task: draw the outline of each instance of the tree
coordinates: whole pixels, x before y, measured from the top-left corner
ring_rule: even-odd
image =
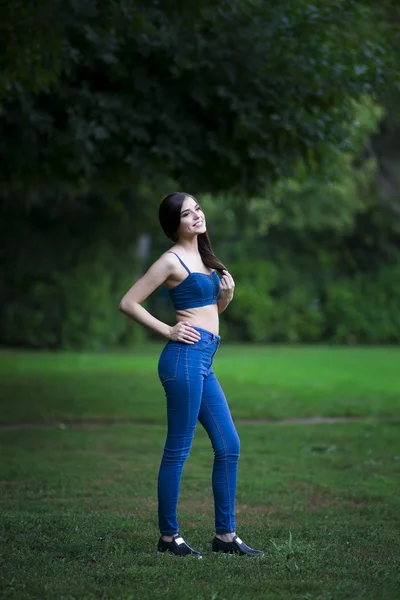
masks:
[[[3,199],[26,206],[42,202],[52,210],[85,205],[87,194],[106,190],[108,198],[128,187],[136,194],[141,187],[152,189],[163,186],[168,177],[196,193],[230,191],[235,194],[264,194],[267,183],[287,174],[304,158],[317,166],[332,149],[341,145],[344,135],[343,125],[351,119],[351,103],[347,100],[381,88],[395,73],[391,58],[390,26],[378,4],[354,0],[327,0],[321,4],[305,0],[270,2],[255,0],[199,0],[188,7],[177,1],[85,0],[39,0],[26,6],[21,0],[10,0],[3,12],[3,74],[0,125],[0,179]]]
[[[223,205],[222,231],[232,230],[226,253],[234,267],[241,250],[250,249],[256,259],[248,285],[240,286],[240,295],[257,281],[266,302],[258,305],[264,319],[247,324],[251,335],[260,340],[266,330],[271,339],[319,339],[322,325],[313,303],[316,285],[299,287],[300,293],[285,297],[289,270],[273,270],[276,255],[282,265],[301,260],[295,238],[323,245],[326,235],[317,228],[351,221],[360,204],[348,166],[343,186],[333,185],[328,204],[324,195],[325,180],[315,172],[342,173],[342,156],[348,140],[348,124],[354,120],[354,99],[377,93],[397,77],[392,50],[395,39],[386,11],[395,0],[379,2],[356,0],[327,0],[315,4],[310,0],[197,0],[185,3],[169,0],[11,0],[0,5],[0,231],[3,263],[7,264],[0,289],[2,310],[0,339],[3,344],[43,347],[96,347],[123,343],[131,334],[118,318],[116,307],[121,294],[142,268],[134,247],[142,232],[154,232],[156,208],[165,193],[178,188],[197,194],[224,192],[230,200]],[[261,248],[248,243],[256,224],[275,232]],[[274,334],[270,329],[270,292],[290,301],[273,303],[281,312]],[[283,189],[286,206],[268,202],[266,188]],[[230,313],[243,329],[251,297],[242,297],[242,315]],[[299,187],[299,174],[313,167],[315,179]],[[242,246],[235,241],[235,222],[246,228]],[[300,264],[298,273],[307,273],[314,256],[306,243],[307,268]],[[165,249],[165,240],[153,235],[153,252]],[[247,259],[237,266],[237,276],[248,275]],[[287,240],[281,235],[286,222]],[[301,311],[308,301],[307,316]]]

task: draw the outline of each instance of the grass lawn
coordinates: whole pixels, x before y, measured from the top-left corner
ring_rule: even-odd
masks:
[[[244,423],[241,419],[321,416],[400,417],[400,350],[383,348],[296,348],[241,346],[221,346],[214,366],[229,400],[242,442],[237,499],[238,533],[246,542],[265,551],[265,559],[213,555],[210,550],[213,531],[211,480],[212,452],[208,438],[199,425],[183,476],[179,508],[181,532],[192,546],[204,553],[201,561],[156,555],[157,531],[156,479],[165,438],[165,402],[156,369],[161,346],[146,346],[131,352],[110,354],[1,352],[0,357],[1,423],[37,423],[38,428],[0,429],[0,598],[19,600],[153,599],[190,600],[352,600],[358,598],[398,600],[400,593],[400,421],[373,421],[310,425]],[[84,423],[87,419],[132,420],[135,424],[92,426]],[[41,427],[39,423],[62,422],[81,421],[80,427],[67,425]]]
[[[141,425],[77,428],[69,427],[0,432],[3,459],[1,463],[1,597],[11,599],[177,599],[200,600],[307,599],[324,600],[365,598],[392,600],[399,598],[400,457],[398,424],[344,423],[306,426],[277,424],[259,426],[239,425],[242,444],[237,502],[238,533],[246,542],[265,550],[265,559],[212,555],[209,546],[214,533],[210,478],[212,455],[208,438],[201,428],[197,430],[192,452],[185,466],[179,509],[180,528],[187,541],[204,554],[201,561],[156,555],[157,530],[155,485],[165,432],[162,426]]]
[[[271,418],[329,416],[400,416],[400,348],[276,347],[250,346],[226,346],[222,344],[215,359],[215,371],[221,382],[235,418]],[[157,360],[163,345],[148,345],[123,353],[50,353],[0,352],[1,423],[81,420],[79,419],[129,419],[146,422],[165,423],[164,395],[157,374]]]

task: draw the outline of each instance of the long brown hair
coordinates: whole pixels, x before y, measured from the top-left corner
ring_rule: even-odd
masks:
[[[180,223],[180,216],[182,204],[187,196],[197,202],[196,198],[190,194],[182,192],[175,192],[165,197],[162,202],[159,208],[159,218],[161,226],[166,235],[174,242],[178,242],[178,230]],[[207,232],[198,235],[198,247],[203,263],[208,267],[217,270],[222,276],[222,271],[226,269],[225,265],[216,257],[212,249],[211,243]]]

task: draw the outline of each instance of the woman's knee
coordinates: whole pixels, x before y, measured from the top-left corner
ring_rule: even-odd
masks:
[[[240,454],[240,439],[236,431],[229,443],[229,451],[231,455],[239,456]]]
[[[228,436],[222,437],[219,442],[214,449],[216,458],[223,459],[229,457],[238,458],[240,454],[240,439],[236,431]]]
[[[163,459],[171,463],[181,463],[185,462],[189,455],[192,447],[192,437],[187,439],[180,443],[178,443],[175,437],[171,441],[167,438],[166,444],[164,448]]]

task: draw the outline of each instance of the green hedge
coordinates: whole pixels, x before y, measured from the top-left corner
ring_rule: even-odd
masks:
[[[330,328],[329,336],[334,342],[347,343],[368,343],[372,344],[400,342],[400,264],[391,267],[385,266],[376,273],[372,274],[360,274],[351,279],[337,281],[328,286],[326,304],[324,309],[326,320]]]
[[[356,277],[344,276],[328,250],[295,252],[287,247],[273,257],[262,256],[261,245],[259,258],[251,257],[244,249],[240,249],[240,256],[226,261],[236,281],[235,299],[221,318],[221,333],[227,341],[249,341],[259,343],[312,343],[379,344],[400,342],[400,262],[367,272],[358,271]],[[3,308],[0,319],[0,341],[3,345],[39,348],[98,349],[128,345],[152,338],[152,334],[127,319],[118,309],[119,300],[135,279],[138,269],[131,252],[122,251],[103,239],[91,240],[83,250],[80,242],[65,249],[68,238],[42,236],[32,231],[25,238],[25,253],[17,255],[8,263],[1,292]],[[161,288],[151,296],[146,305],[158,318],[173,324],[174,315],[171,302],[165,289]],[[155,247],[153,253],[159,255],[161,248]]]
[[[326,342],[352,344],[372,344],[400,342],[400,265],[387,266],[376,273],[361,274],[351,279],[342,278],[328,283],[325,288],[319,288],[305,277],[300,277],[289,286],[281,287],[279,269],[267,260],[230,264],[236,280],[235,298],[221,320],[221,333],[227,341],[249,341],[261,343],[311,343]],[[1,335],[3,345],[41,348],[96,349],[121,346],[143,341],[152,336],[118,311],[118,301],[133,282],[133,269],[127,264],[117,269],[118,260],[103,243],[93,246],[80,256],[79,264],[67,271],[55,270],[44,280],[33,280],[25,293],[6,305],[1,318]],[[161,289],[153,295],[149,302],[149,309],[161,319],[172,323],[173,313],[169,298]]]
[[[118,310],[118,304],[123,292],[131,286],[134,280],[134,267],[131,257],[121,260],[120,254],[104,241],[99,241],[76,255],[76,264],[64,264],[59,255],[48,251],[46,254],[36,253],[36,261],[29,264],[19,286],[8,277],[8,289],[7,300],[0,321],[0,331],[2,345],[41,348],[86,349],[97,349],[130,344],[145,337],[145,333],[138,327],[129,327],[126,318]]]
[[[351,344],[356,343],[392,343],[400,341],[400,264],[384,267],[376,273],[362,273],[353,278],[342,278],[324,283],[321,279],[315,283],[312,273],[298,273],[298,277],[290,284],[281,285],[284,278],[284,269],[263,260],[252,260],[231,265],[237,284],[234,301],[226,313],[224,335],[231,340],[244,339],[256,342],[308,343],[327,342]]]

